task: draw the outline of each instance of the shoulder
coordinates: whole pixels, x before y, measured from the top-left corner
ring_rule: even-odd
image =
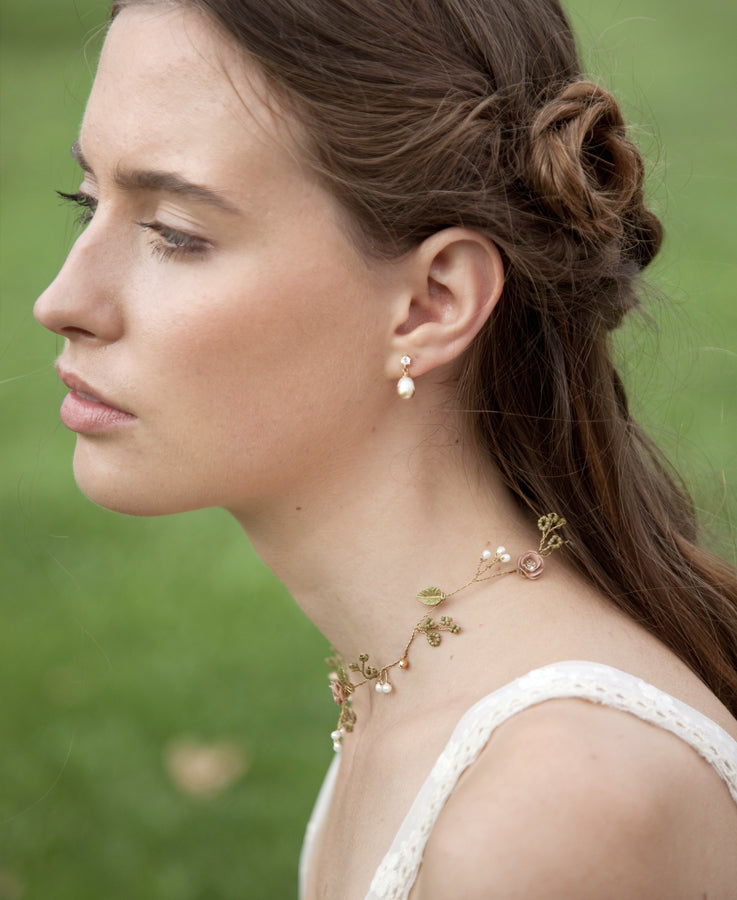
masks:
[[[731,866],[729,846],[737,839],[737,809],[721,779],[688,745],[666,732],[627,714],[580,700],[554,700],[520,713],[499,728],[475,764],[464,774],[439,817],[428,842],[415,896],[423,900],[460,895],[468,900],[500,898],[565,898],[569,900],[627,896],[681,897],[685,878],[700,890],[705,887],[700,872],[703,866]],[[723,815],[723,836],[715,841],[714,827]]]

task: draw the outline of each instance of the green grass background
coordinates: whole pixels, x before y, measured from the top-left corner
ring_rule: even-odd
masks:
[[[62,262],[74,234],[68,212],[60,208],[52,189],[74,190],[77,176],[67,152],[78,127],[97,49],[84,40],[105,17],[105,4],[96,0],[1,0],[1,35],[0,413],[0,900],[222,900],[294,897],[296,856],[312,798],[331,753],[327,736],[335,720],[323,677],[324,642],[254,556],[239,529],[222,511],[207,511],[174,518],[135,520],[102,511],[88,502],[74,487],[70,466],[74,438],[58,422],[62,392],[51,367],[59,344],[32,321],[31,304]],[[737,275],[733,219],[737,205],[734,36],[737,32],[737,6],[730,0],[625,0],[616,4],[577,0],[570,5],[590,71],[618,91],[651,165],[651,195],[669,230],[666,249],[653,271],[649,310],[659,327],[635,319],[621,337],[623,366],[648,429],[669,451],[692,486],[712,542],[734,561],[735,485],[737,481]],[[164,747],[181,734],[204,742],[228,738],[242,747],[251,764],[245,776],[215,799],[195,799],[176,789],[163,766]]]

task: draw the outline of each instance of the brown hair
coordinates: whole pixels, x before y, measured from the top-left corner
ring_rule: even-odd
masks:
[[[662,234],[659,222],[643,205],[643,160],[627,136],[620,110],[608,91],[582,78],[570,27],[557,0],[175,0],[206,12],[259,63],[273,87],[295,112],[307,135],[307,157],[352,217],[367,252],[391,258],[444,227],[458,225],[476,229],[494,240],[505,260],[506,279],[502,299],[464,359],[458,385],[458,405],[473,416],[476,438],[520,502],[538,514],[553,509],[566,513],[573,563],[616,605],[673,649],[737,715],[737,575],[728,564],[695,546],[697,526],[691,503],[660,455],[629,414],[625,390],[612,362],[608,335],[638,302],[638,276],[659,250]],[[127,5],[162,0],[119,0],[112,13]]]

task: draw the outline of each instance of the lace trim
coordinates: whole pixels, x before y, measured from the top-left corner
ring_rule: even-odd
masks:
[[[438,816],[463,771],[475,760],[497,727],[518,712],[547,700],[569,698],[584,699],[636,715],[643,720],[669,731],[685,741],[709,762],[726,783],[737,804],[737,743],[721,727],[693,708],[636,677],[602,664],[572,661],[550,665],[533,671],[482,699],[464,715],[413,803],[388,852],[377,869],[366,900],[405,900],[414,884],[428,838]]]

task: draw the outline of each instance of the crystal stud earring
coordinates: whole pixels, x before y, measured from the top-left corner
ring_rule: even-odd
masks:
[[[411,357],[404,355],[400,361],[403,369],[402,374],[397,384],[397,394],[403,399],[411,399],[415,393],[415,385],[413,380],[408,374],[411,361]]]

